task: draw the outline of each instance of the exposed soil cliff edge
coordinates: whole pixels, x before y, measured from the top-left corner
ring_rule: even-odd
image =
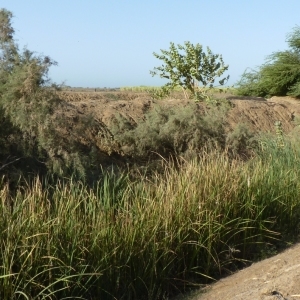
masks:
[[[289,97],[273,97],[267,100],[263,98],[253,97],[225,96],[233,105],[228,117],[228,125],[230,129],[234,128],[238,123],[245,123],[250,129],[255,131],[272,132],[276,131],[274,125],[275,121],[281,121],[283,129],[285,133],[290,132],[296,125],[292,122],[297,115],[300,116],[300,101]],[[93,113],[95,117],[103,122],[108,126],[112,120],[114,115],[120,113],[126,118],[132,121],[136,121],[144,117],[145,113],[152,108],[154,104],[170,106],[184,105],[188,101],[180,99],[152,100],[144,93],[65,93],[64,98],[75,106],[82,113]]]

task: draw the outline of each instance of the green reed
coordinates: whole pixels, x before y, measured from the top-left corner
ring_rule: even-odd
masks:
[[[300,203],[299,198],[299,147],[285,145],[284,149],[276,147],[276,143],[265,143],[259,154],[247,162],[230,159],[226,153],[203,153],[197,160],[165,163],[164,171],[149,177],[143,176],[137,181],[130,180],[125,173],[118,176],[112,174],[104,176],[93,190],[82,183],[71,180],[50,184],[37,178],[12,195],[7,184],[1,183],[0,231],[1,229],[0,299],[63,299],[68,297],[82,299],[164,299],[217,277],[245,263],[249,259],[259,258],[260,252],[270,243],[276,243],[286,233],[296,235],[299,228]]]

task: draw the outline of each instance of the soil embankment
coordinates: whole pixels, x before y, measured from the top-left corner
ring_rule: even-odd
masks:
[[[293,129],[295,125],[293,121],[297,115],[300,116],[300,101],[289,97],[273,97],[267,100],[262,98],[252,97],[225,96],[233,105],[228,118],[228,127],[233,128],[240,123],[245,123],[252,130],[256,131],[271,132],[275,132],[274,121],[281,121],[284,132],[289,132]],[[155,104],[161,104],[169,106],[183,105],[188,101],[179,99],[153,100],[145,93],[122,93],[118,92],[106,93],[97,92],[93,93],[68,93],[64,92],[64,98],[76,107],[80,113],[91,113],[99,120],[109,125],[114,116],[118,113],[122,114],[125,118],[132,121],[136,121],[143,118],[145,113]]]

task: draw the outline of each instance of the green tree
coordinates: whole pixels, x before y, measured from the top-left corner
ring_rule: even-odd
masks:
[[[298,97],[300,96],[300,27],[295,27],[292,32],[287,35],[287,42],[290,49],[283,51],[274,52],[274,53],[268,56],[264,64],[255,70],[245,71],[241,78],[237,84],[237,90],[239,94],[249,96],[260,96],[264,97],[269,96],[281,96],[290,95]]]
[[[209,47],[207,47],[207,54],[203,49],[202,45],[198,44],[194,45],[190,42],[186,42],[182,45],[178,44],[177,46],[171,42],[169,51],[160,49],[162,54],[153,53],[154,56],[164,62],[162,66],[153,68],[155,69],[149,73],[153,76],[158,75],[162,78],[170,80],[163,88],[163,91],[167,92],[173,89],[177,86],[180,86],[184,92],[186,98],[188,97],[187,90],[198,100],[202,98],[205,94],[205,89],[213,87],[216,79],[217,78],[222,76],[224,72],[228,70],[228,65],[225,65],[222,56],[218,54],[213,54]],[[219,85],[224,85],[229,78],[229,76],[219,79]]]

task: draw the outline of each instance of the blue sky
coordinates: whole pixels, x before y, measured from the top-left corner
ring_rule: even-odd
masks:
[[[110,87],[152,85],[162,85],[165,81],[157,77],[152,77],[148,72],[162,63],[151,54],[168,48],[170,42],[182,44],[186,41],[203,44],[204,48],[208,45],[215,54],[222,54],[225,63],[229,65],[230,84],[236,83],[246,68],[254,68],[263,63],[267,55],[275,51],[287,49],[286,36],[296,25],[300,25],[300,0],[294,0],[150,0],[50,0],[0,0],[0,7],[12,11],[14,15],[13,24],[16,31],[15,38],[22,49],[25,45],[29,49],[49,56],[58,62],[58,67],[51,67],[50,76],[55,83],[63,82],[67,85],[85,87]]]

